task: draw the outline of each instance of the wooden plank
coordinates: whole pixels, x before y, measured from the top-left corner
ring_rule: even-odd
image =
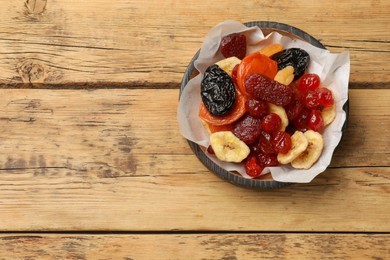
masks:
[[[55,234],[49,235],[43,234],[1,234],[0,239],[0,251],[3,259],[86,259],[110,259],[114,256],[123,259],[257,259],[261,258],[294,259],[388,259],[390,255],[389,247],[390,235],[386,234],[250,234],[186,234],[168,235],[164,234],[158,235],[67,235]]]
[[[202,230],[353,231],[390,231],[388,194],[390,190],[388,148],[388,90],[351,90],[351,126],[348,131],[354,136],[347,138],[333,164],[337,168],[329,169],[312,183],[296,185],[277,191],[258,192],[238,188],[221,180],[209,172],[191,152],[185,140],[179,135],[176,122],[177,90],[95,90],[91,91],[6,89],[1,91],[0,102],[0,144],[0,230],[6,231],[87,230],[150,230]],[[353,158],[359,154],[364,154],[359,158],[363,162]],[[340,168],[344,164],[353,168]]]
[[[16,231],[196,231],[202,230],[219,231],[316,231],[389,232],[390,228],[389,218],[390,168],[351,168],[329,169],[309,184],[297,184],[278,190],[260,192],[236,187],[207,172],[192,156],[185,160],[182,156],[160,156],[154,163],[159,164],[156,168],[138,166],[136,174],[128,173],[121,176],[104,175],[104,168],[89,169],[84,172],[66,168],[45,168],[1,171],[0,208],[0,230],[9,232]],[[175,157],[179,157],[181,161],[180,168],[173,170],[170,160]]]
[[[0,164],[2,169],[34,167],[65,167],[84,170],[94,167],[102,167],[110,169],[111,174],[120,175],[133,169],[147,158],[149,162],[159,159],[158,155],[193,155],[187,143],[180,135],[176,115],[178,90],[98,90],[94,91],[68,90],[49,91],[45,90],[1,90],[0,104],[0,138],[2,142],[2,149],[0,153]],[[390,160],[388,153],[390,138],[389,128],[390,90],[351,90],[350,95],[350,115],[347,132],[335,154],[332,167],[351,166],[390,166]],[[179,167],[184,162],[179,162],[173,167]],[[138,162],[125,164],[129,161]]]
[[[110,85],[145,86],[177,86],[189,61],[199,48],[204,37],[211,27],[224,20],[252,21],[261,20],[273,20],[293,25],[311,34],[322,41],[332,51],[351,50],[351,81],[364,85],[368,82],[381,83],[380,86],[387,87],[390,80],[389,68],[390,20],[388,13],[390,6],[389,1],[351,1],[337,2],[337,9],[333,1],[318,2],[306,1],[289,1],[267,2],[250,1],[240,4],[232,0],[227,0],[220,4],[207,5],[200,1],[129,1],[111,1],[99,0],[88,2],[31,0],[32,1],[5,1],[0,11],[1,22],[0,27],[0,83],[2,87],[16,87],[44,83],[48,85],[81,86],[87,84],[99,87],[95,82],[104,82]]]

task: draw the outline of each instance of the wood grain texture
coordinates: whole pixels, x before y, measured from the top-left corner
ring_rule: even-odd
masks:
[[[0,10],[1,21],[0,26],[0,87],[22,87],[58,85],[64,86],[91,85],[101,87],[98,83],[131,87],[144,86],[177,86],[189,61],[201,45],[202,40],[211,27],[222,21],[230,19],[243,22],[263,20],[269,20],[290,24],[307,32],[317,38],[332,51],[337,52],[349,50],[351,55],[351,81],[360,86],[375,83],[387,88],[390,81],[389,65],[390,57],[390,20],[388,13],[390,6],[389,1],[372,0],[368,1],[343,1],[336,4],[332,1],[319,2],[305,1],[247,1],[240,3],[232,0],[216,1],[211,5],[192,1],[129,1],[125,0],[107,1],[103,0],[89,1],[66,1],[21,0],[17,1],[4,1]]]
[[[218,234],[136,235],[67,235],[55,234],[51,235],[39,234],[19,234],[15,235],[1,234],[0,239],[0,250],[2,254],[2,259],[112,259],[241,259],[375,259],[388,259],[390,255],[388,244],[390,243],[390,234],[344,234],[340,235],[326,234],[250,234]]]
[[[281,190],[262,192],[242,189],[225,182],[208,172],[192,153],[186,142],[179,134],[176,120],[177,90],[53,90],[1,89],[0,104],[0,138],[2,146],[0,154],[0,231],[59,231],[63,230],[138,231],[202,230],[335,231],[390,231],[389,215],[390,209],[388,197],[390,191],[388,150],[389,144],[389,120],[389,90],[351,90],[351,109],[350,125],[340,148],[337,152],[332,167],[310,184],[293,185]]]

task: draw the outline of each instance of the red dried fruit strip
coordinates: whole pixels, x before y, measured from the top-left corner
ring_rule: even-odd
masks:
[[[268,57],[259,53],[260,52],[255,52],[245,57],[241,62],[238,67],[237,76],[237,84],[242,94],[248,96],[245,86],[245,82],[248,76],[254,74],[254,73],[263,75],[269,78],[274,78],[278,70],[278,66],[276,62]]]
[[[256,73],[251,75],[247,78],[245,82],[245,86],[247,93],[256,99],[263,100],[275,104],[279,106],[285,106],[289,104],[292,98],[293,93],[291,88],[268,78],[262,75]]]

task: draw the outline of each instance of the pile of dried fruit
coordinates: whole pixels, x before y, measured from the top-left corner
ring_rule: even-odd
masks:
[[[328,88],[322,86],[318,75],[306,72],[311,57],[305,50],[298,48],[285,49],[279,44],[273,44],[246,56],[246,39],[244,35],[235,33],[224,37],[221,42],[220,52],[226,58],[207,68],[201,83],[201,102],[199,116],[210,133],[210,146],[207,151],[214,154],[219,160],[238,163],[243,162],[247,174],[254,178],[260,176],[264,168],[286,164],[291,164],[293,168],[308,169],[320,158],[323,148],[322,130],[334,120],[336,113],[333,94]]]

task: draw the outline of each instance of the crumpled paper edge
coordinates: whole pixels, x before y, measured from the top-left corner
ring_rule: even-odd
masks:
[[[348,88],[350,65],[349,52],[345,52],[338,54],[334,54],[297,39],[292,39],[275,32],[270,34],[265,37],[261,30],[256,26],[249,28],[239,22],[231,21],[226,21],[214,26],[206,36],[197,59],[194,63],[195,68],[201,73],[188,82],[181,94],[178,109],[178,118],[180,133],[187,139],[204,147],[209,147],[209,134],[202,124],[198,114],[200,102],[200,84],[203,74],[207,67],[224,58],[219,51],[220,40],[226,35],[236,32],[243,33],[247,36],[248,49],[247,54],[251,53],[259,49],[272,43],[281,43],[285,48],[298,47],[303,48],[310,54],[311,60],[307,71],[311,73],[316,73],[320,76],[322,84],[326,86],[333,91],[335,97],[336,113],[336,117],[332,124],[326,127],[323,133],[324,143],[324,148],[321,157],[310,169],[306,170],[296,169],[289,165],[274,167],[269,167],[263,170],[263,174],[270,172],[274,180],[282,182],[308,183],[327,168],[330,163],[335,148],[341,139],[342,133],[341,129],[346,119],[346,115],[343,106],[348,98]],[[228,171],[237,171],[245,178],[252,178],[246,174],[242,164],[229,163],[220,161],[213,155],[205,153],[211,160],[222,168]]]

